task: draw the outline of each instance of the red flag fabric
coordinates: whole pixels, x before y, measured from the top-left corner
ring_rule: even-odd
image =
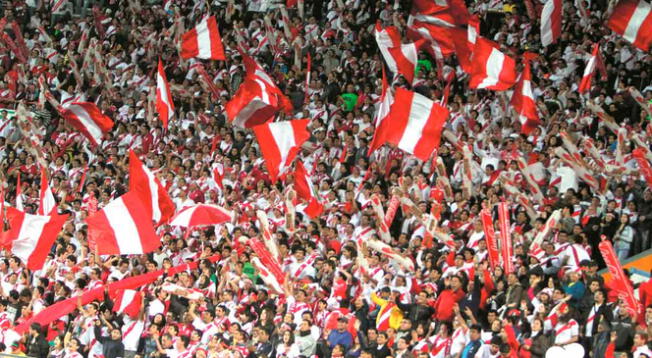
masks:
[[[647,52],[652,42],[652,5],[648,2],[644,0],[621,0],[615,7],[612,14],[609,19],[607,25],[611,30],[617,33],[638,48]]]
[[[474,49],[472,63],[472,71],[469,86],[475,89],[488,89],[500,91],[506,90],[512,87],[516,82],[517,77],[515,67],[515,61],[510,57],[502,53],[498,48],[498,44],[483,38],[478,37]]]
[[[271,179],[274,183],[281,176],[291,164],[298,152],[300,147],[310,136],[307,127],[309,120],[292,120],[265,124],[253,127],[262,154]]]
[[[590,90],[593,76],[594,76],[597,65],[599,53],[599,43],[595,43],[593,50],[592,55],[587,64],[581,81],[578,90],[580,93],[584,93]]]
[[[454,49],[459,63],[462,70],[468,74],[471,74],[473,69],[472,62],[472,54],[480,31],[479,30],[480,22],[477,16],[474,16],[469,19],[468,25],[466,29],[459,27],[449,30],[454,45]]]
[[[519,115],[519,119],[522,125],[521,128],[522,133],[529,134],[540,122],[538,115],[531,84],[530,62],[526,60],[523,72],[519,81],[515,87],[511,100],[511,104]]]
[[[404,44],[400,43],[396,44],[396,39],[390,29],[390,32],[385,31],[377,24],[375,31],[375,37],[382,55],[389,69],[395,76],[402,75],[409,83],[413,83],[418,57],[419,48],[425,43],[425,40],[418,40],[414,43]]]
[[[46,168],[42,167],[41,168],[40,190],[39,197],[39,202],[38,215],[50,215],[55,207],[56,203],[54,196],[49,186],[48,181],[47,172]]]
[[[438,25],[416,20],[409,18],[413,21],[408,21],[407,37],[415,41],[422,39],[427,42],[428,46],[423,47],[436,59],[440,60],[451,55],[455,50],[455,45],[452,32],[454,28]]]
[[[157,75],[156,102],[156,107],[159,114],[159,119],[162,121],[164,128],[167,128],[169,120],[174,116],[174,106],[170,89],[162,62],[159,58]]]
[[[426,162],[435,149],[439,147],[441,132],[448,115],[448,110],[424,96],[398,87],[395,95],[395,99],[391,105],[388,115],[378,124],[370,148],[370,153],[385,143],[390,143]]]
[[[650,188],[652,188],[652,167],[646,157],[644,151],[639,148],[635,148],[632,153],[639,166],[639,170],[644,177]]]
[[[124,313],[125,314],[132,318],[137,318],[142,306],[143,295],[142,291],[138,291],[130,289],[124,289],[116,292],[114,300],[113,312],[120,314]]]
[[[173,216],[176,210],[175,206],[168,194],[165,188],[151,171],[141,162],[133,151],[130,151],[130,166],[129,191],[137,193],[139,198],[151,219],[158,225],[165,223]]]
[[[488,209],[483,209],[481,212],[481,217],[485,239],[487,246],[489,263],[491,264],[492,271],[499,265],[500,257],[495,236],[494,225],[491,213]]]
[[[640,311],[640,304],[635,297],[632,286],[628,278],[625,274],[610,241],[604,238],[599,245],[599,249],[611,275],[612,283],[618,296],[625,304],[626,308],[632,317],[636,317]]]
[[[199,226],[218,225],[226,222],[230,222],[233,218],[233,213],[219,206],[206,204],[197,205],[185,208],[178,212],[170,221],[170,226],[181,226],[189,228]]]
[[[544,47],[556,42],[561,35],[562,13],[562,0],[548,0],[545,4],[541,13],[541,23],[540,27],[541,31],[541,40]]]
[[[275,84],[271,77],[266,73],[258,63],[246,54],[242,54],[247,73],[245,79],[233,97],[226,105],[226,111],[228,118],[232,121],[234,125],[244,128],[250,128],[256,125],[262,124],[270,120],[278,111],[282,110],[287,114],[291,113],[293,107],[290,101]]]
[[[105,116],[102,112],[94,103],[86,102],[74,102],[64,108],[58,108],[63,118],[79,131],[90,141],[93,146],[97,146],[101,141],[104,133],[108,132],[112,128],[114,123],[109,117]]]
[[[3,246],[9,248],[10,251],[26,263],[26,267],[31,270],[37,270],[41,269],[53,244],[66,221],[70,215],[61,215],[55,214],[50,216],[32,215],[10,207],[7,210],[6,216],[11,227],[5,236],[6,241]]]
[[[294,180],[294,187],[298,197],[306,201],[308,205],[304,210],[305,213],[312,218],[318,217],[323,210],[323,206],[320,202],[315,189],[312,184],[311,180],[301,161],[297,161],[295,165]]]
[[[218,28],[217,21],[215,16],[211,16],[203,19],[194,28],[182,35],[181,53],[181,57],[185,59],[194,58],[220,60],[226,60],[224,50]]]
[[[509,209],[507,203],[501,202],[498,207],[500,229],[501,247],[503,261],[505,273],[508,274],[514,272],[514,265],[512,261],[513,253],[511,237],[511,230],[509,218]]]
[[[151,252],[160,246],[162,240],[155,234],[151,216],[142,202],[138,193],[130,191],[109,203],[101,210],[87,218],[89,241],[95,242],[98,254],[103,255],[122,255],[143,254]]]

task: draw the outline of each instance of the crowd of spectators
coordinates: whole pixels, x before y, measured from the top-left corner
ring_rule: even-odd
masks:
[[[632,98],[627,88],[634,86],[652,103],[652,56],[637,49],[604,26],[607,0],[563,1],[563,32],[557,44],[541,47],[538,18],[529,18],[526,3],[540,13],[542,1],[466,0],[467,10],[481,19],[480,35],[499,43],[504,52],[519,60],[526,50],[538,54],[532,65],[532,87],[542,124],[529,135],[521,135],[519,119],[509,107],[509,93],[470,89],[454,55],[437,62],[426,50],[419,53],[418,74],[412,87],[400,77],[392,85],[407,87],[437,101],[443,96],[445,73],[456,72],[447,106],[451,113],[444,128],[473,148],[472,193],[463,191],[463,151],[444,138],[438,152],[454,193],[443,197],[434,190],[437,176],[434,165],[387,146],[368,155],[381,88],[382,58],[374,39],[375,22],[398,27],[404,42],[412,1],[306,0],[300,13],[296,4],[288,10],[294,39],[286,38],[278,4],[268,1],[108,0],[80,10],[88,2],[70,2],[53,12],[55,1],[3,1],[5,36],[16,37],[12,22],[17,23],[30,53],[24,63],[6,46],[0,50],[0,164],[5,206],[14,206],[19,173],[25,211],[37,212],[41,171],[32,144],[38,141],[60,213],[71,214],[42,270],[30,272],[18,258],[8,253],[0,262],[0,316],[6,352],[40,358],[340,357],[385,358],[545,357],[547,351],[557,352],[555,358],[574,357],[580,344],[586,357],[652,357],[647,340],[652,331],[652,285],[644,282],[637,290],[643,309],[634,316],[597,270],[605,267],[598,245],[602,239],[611,240],[621,260],[651,248],[652,191],[631,154],[637,143],[630,137],[619,147],[616,134],[586,106],[590,99],[649,148],[652,129],[646,113]],[[297,157],[308,168],[325,210],[313,220],[298,212],[295,233],[286,230],[284,200],[287,179],[272,184],[252,131],[231,126],[224,109],[246,73],[237,45],[242,42],[293,103],[293,115],[279,114],[280,120],[309,118],[311,137]],[[98,256],[88,246],[85,218],[128,190],[128,152],[133,149],[167,189],[178,210],[197,203],[217,204],[237,213],[234,223],[190,230],[162,225],[157,229],[163,243],[153,254],[130,257]],[[36,324],[20,339],[9,331],[55,302],[76,296],[97,285],[197,260],[200,267],[145,285],[142,311],[134,317],[112,311],[114,297],[84,305],[46,326]],[[452,247],[436,239],[426,245],[424,225],[412,209],[399,208],[390,226],[391,246],[414,263],[414,271],[363,244],[366,239],[381,239],[371,197],[377,194],[386,209],[394,193],[409,197],[425,213],[440,209],[439,229],[454,240]],[[604,161],[616,164],[618,150],[624,155],[623,170],[608,174],[599,192],[582,181],[554,153],[564,131],[580,147],[590,137]],[[96,149],[41,98],[40,76],[59,102],[86,100],[94,103],[116,123]],[[255,210],[266,211],[288,280],[279,293],[264,284],[251,262],[252,251],[238,239],[260,235]],[[207,13],[217,16],[227,61],[181,60],[178,50],[178,20],[189,30]],[[498,226],[497,203],[509,203],[514,273],[489,265],[480,210],[488,208]],[[159,57],[164,64],[176,109],[168,130],[164,130],[151,101]],[[526,194],[527,184],[517,160],[525,160],[538,179],[545,198],[530,211],[496,179],[499,172]],[[595,77],[589,94],[580,95],[577,90],[594,42],[600,42],[608,78]],[[84,70],[86,50],[78,51],[87,38],[97,39],[96,49],[104,59],[106,78]],[[541,244],[544,255],[533,255],[530,244],[554,210],[561,210],[562,218]],[[19,102],[34,113],[28,139],[11,115]],[[219,95],[210,92],[196,68],[202,62]],[[216,164],[224,165],[223,189],[211,175]],[[308,53],[312,62],[308,93],[304,90]],[[161,289],[161,284],[171,281],[181,287],[172,293]],[[271,32],[280,42],[274,49],[268,45]],[[578,9],[578,1],[588,10],[585,17]],[[81,83],[72,68],[81,68]],[[220,254],[216,263],[205,259]]]

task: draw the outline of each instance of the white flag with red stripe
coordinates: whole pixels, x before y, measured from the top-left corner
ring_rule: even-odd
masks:
[[[292,103],[275,84],[271,77],[266,73],[258,63],[246,54],[242,54],[247,73],[245,79],[233,97],[226,105],[226,111],[228,118],[232,121],[234,125],[244,128],[249,128],[269,121],[278,111],[283,110],[286,114],[290,114],[293,109]]]
[[[395,77],[401,74],[410,84],[413,83],[418,57],[419,48],[426,42],[422,39],[413,43],[405,44],[400,43],[396,44],[396,39],[392,31],[384,31],[377,23],[375,30],[375,35],[378,46],[388,67]]]
[[[169,120],[174,116],[174,105],[172,99],[169,83],[168,83],[162,62],[159,58],[157,77],[156,100],[156,105],[160,120],[162,121],[164,128],[167,128]]]
[[[600,61],[599,48],[599,44],[595,42],[592,54],[585,68],[583,76],[578,89],[579,93],[584,93],[590,90],[592,83],[592,79],[595,73],[596,68],[597,68]]]
[[[562,16],[562,0],[548,0],[543,7],[541,14],[541,40],[544,47],[549,45],[555,43],[561,34]]]
[[[255,134],[271,180],[275,183],[279,175],[283,174],[290,165],[296,156],[300,147],[310,136],[307,127],[309,120],[304,119],[263,124],[252,128]]]
[[[448,110],[424,96],[398,87],[388,115],[380,121],[375,131],[370,149],[370,153],[385,143],[390,143],[422,160],[426,161],[439,145],[443,127],[448,116]]]
[[[49,186],[48,182],[47,171],[45,167],[41,167],[41,176],[40,185],[39,202],[38,215],[50,215],[56,206],[56,202],[53,194]]]
[[[644,0],[621,0],[615,7],[613,12],[608,21],[607,26],[613,31],[617,33],[638,48],[647,52],[652,42],[652,5],[648,2]]]
[[[102,209],[86,219],[88,226],[88,232],[89,242],[92,242],[100,255],[133,255],[149,253],[157,249],[161,243],[160,239],[155,233],[151,217],[136,192],[130,191],[118,198],[113,200]]]
[[[415,20],[410,16],[408,23],[407,35],[409,39],[417,40],[422,39],[426,41],[429,46],[424,47],[435,59],[440,60],[454,53],[455,47],[452,35],[452,28],[447,27]]]
[[[527,59],[520,79],[516,86],[511,99],[511,104],[519,115],[519,119],[522,125],[521,129],[524,134],[528,134],[540,123],[537,111],[536,104],[532,90],[530,64]]]
[[[294,187],[298,197],[306,201],[307,205],[302,211],[312,218],[318,217],[323,210],[323,206],[319,200],[319,198],[313,185],[311,179],[301,161],[297,161],[295,166],[294,179]]]
[[[49,216],[34,215],[28,214],[14,208],[7,207],[6,217],[10,225],[10,230],[5,233],[5,241],[2,245],[23,261],[28,269],[33,270],[37,270],[41,269],[56,239],[67,219],[69,215],[60,215],[56,214]]]
[[[141,162],[133,151],[130,151],[130,167],[129,190],[137,193],[145,208],[150,218],[158,225],[165,223],[174,215],[176,208],[173,202],[169,196],[166,190],[155,175]]]
[[[143,297],[143,293],[139,291],[127,289],[119,290],[115,294],[114,301],[113,312],[120,314],[124,313],[132,318],[136,318],[141,310]]]
[[[224,50],[218,28],[217,21],[215,16],[212,16],[203,18],[194,28],[182,35],[181,53],[181,57],[185,59],[194,58],[220,60],[226,60]]]
[[[477,37],[472,59],[472,71],[469,86],[474,89],[487,89],[501,91],[511,88],[516,82],[517,75],[515,68],[515,61],[510,57],[502,53],[498,48],[498,44],[483,38]]]
[[[58,108],[63,118],[86,137],[90,141],[93,146],[97,146],[102,140],[103,135],[113,127],[113,121],[102,113],[100,109],[93,103],[87,102],[74,102],[63,108]]]

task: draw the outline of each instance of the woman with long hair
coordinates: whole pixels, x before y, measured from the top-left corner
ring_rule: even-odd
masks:
[[[629,255],[634,237],[635,233],[635,229],[631,226],[628,214],[622,214],[620,217],[620,222],[618,228],[613,236],[614,246],[618,259],[621,261],[627,258]]]

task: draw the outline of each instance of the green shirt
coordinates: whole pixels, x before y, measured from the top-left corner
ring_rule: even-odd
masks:
[[[354,108],[357,103],[358,99],[358,95],[354,93],[345,93],[341,95],[344,100],[345,106],[345,111],[348,112],[353,111]]]
[[[432,64],[430,61],[426,59],[421,59],[423,60],[418,60],[417,64],[416,73],[417,76],[423,68],[426,72],[429,72],[432,68]]]

